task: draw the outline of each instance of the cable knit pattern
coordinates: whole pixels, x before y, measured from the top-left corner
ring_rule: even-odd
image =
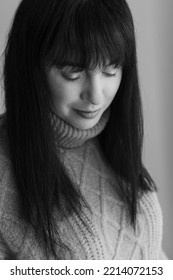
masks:
[[[137,216],[137,228],[135,233],[129,223],[123,203],[120,200],[115,188],[116,180],[114,174],[105,161],[96,136],[103,130],[108,120],[109,112],[107,111],[102,117],[97,125],[93,128],[87,131],[74,128],[55,115],[52,116],[56,140],[60,146],[60,151],[61,159],[67,169],[71,179],[77,185],[85,199],[90,206],[90,210],[84,206],[82,216],[85,222],[89,226],[90,232],[82,223],[79,217],[75,213],[68,217],[68,220],[59,220],[57,212],[57,223],[60,227],[60,234],[63,241],[71,250],[71,252],[63,250],[57,246],[56,250],[60,259],[88,259],[92,260],[97,259],[122,259],[126,260],[131,259],[161,259],[165,258],[161,245],[162,239],[162,215],[156,193],[150,192],[143,195],[141,199],[141,209]],[[14,185],[10,164],[5,147],[5,141],[0,136],[0,259],[45,259],[46,257],[39,240],[37,240],[33,231],[30,226],[25,223],[20,216],[18,210],[18,195]],[[1,135],[3,135],[1,125]]]

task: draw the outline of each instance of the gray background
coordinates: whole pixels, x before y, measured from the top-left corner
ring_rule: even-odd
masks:
[[[144,108],[145,129],[144,150],[143,156],[144,162],[158,186],[158,192],[159,198],[163,212],[164,224],[163,246],[168,258],[173,259],[173,244],[172,240],[173,232],[173,185],[173,109],[173,95],[172,91],[173,87],[173,32],[172,33],[173,20],[172,16],[173,10],[173,0],[127,0],[131,8],[134,19],[136,31],[140,84]],[[11,19],[20,0],[0,0],[0,54],[2,54],[5,43],[6,35],[10,25]],[[4,112],[3,99],[3,89],[1,80],[0,103],[0,112]]]

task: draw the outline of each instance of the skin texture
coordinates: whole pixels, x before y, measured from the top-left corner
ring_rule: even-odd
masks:
[[[108,64],[105,68],[86,71],[82,69],[76,69],[76,66],[67,65],[60,69],[54,66],[47,70],[48,83],[53,97],[54,105],[54,110],[56,114],[64,120],[69,123],[73,126],[79,129],[89,129],[96,125],[105,110],[109,107],[115,96],[119,87],[121,81],[122,75],[122,68],[117,66],[117,69],[114,65]],[[83,113],[83,111],[95,111],[97,110],[99,111],[92,113]]]

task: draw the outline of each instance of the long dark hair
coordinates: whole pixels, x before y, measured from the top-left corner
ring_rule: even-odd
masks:
[[[111,105],[111,112],[109,121],[106,128],[99,136],[100,145],[107,161],[115,172],[119,183],[119,190],[121,198],[125,203],[131,223],[135,226],[139,197],[141,193],[155,188],[154,183],[142,163],[142,152],[143,128],[141,106],[136,63],[136,51],[133,21],[129,8],[125,0],[22,0],[16,12],[9,35],[5,51],[4,77],[7,132],[13,172],[17,189],[20,195],[20,208],[23,219],[34,227],[36,232],[41,237],[46,248],[52,252],[57,259],[56,252],[54,248],[55,236],[59,236],[59,228],[55,224],[53,212],[56,208],[61,218],[67,218],[69,214],[74,212],[80,216],[82,209],[82,199],[81,195],[69,178],[65,169],[60,162],[59,152],[55,146],[50,114],[53,104],[47,81],[45,70],[45,64],[54,65],[63,65],[70,61],[79,62],[86,69],[105,64],[107,60],[122,66],[123,72],[122,81],[117,94]],[[59,245],[64,245],[59,237]]]

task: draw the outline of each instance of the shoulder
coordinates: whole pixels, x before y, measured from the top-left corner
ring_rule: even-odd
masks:
[[[161,213],[161,209],[157,194],[155,191],[149,191],[144,194],[143,195],[141,200],[141,204],[143,208],[147,209],[148,214],[149,212],[153,212],[153,211],[157,212],[160,217]]]

